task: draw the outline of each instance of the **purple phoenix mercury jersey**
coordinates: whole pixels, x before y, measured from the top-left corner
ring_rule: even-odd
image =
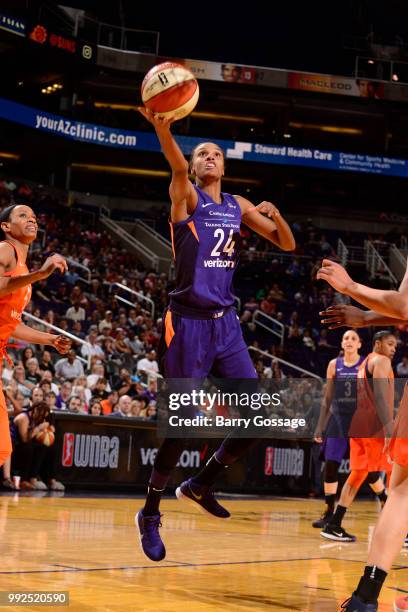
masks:
[[[170,223],[176,275],[176,289],[170,293],[171,303],[183,305],[192,308],[211,311],[231,306],[234,301],[232,286],[232,277],[238,261],[240,242],[241,209],[235,198],[231,194],[222,193],[222,204],[217,204],[202,190],[194,186],[198,196],[198,202],[195,211],[187,220],[176,223]]]
[[[357,376],[359,367],[365,358],[362,355],[354,366],[346,366],[344,362],[344,358],[340,357],[336,359],[335,374],[335,394],[333,399],[331,412],[343,415],[353,415],[356,409],[357,391]]]
[[[232,195],[222,193],[222,204],[217,204],[204,192],[195,186],[198,196],[198,204],[193,214],[185,221],[171,224],[173,250],[176,272],[176,288],[170,295],[170,305],[165,313],[160,354],[161,371],[167,378],[204,378],[211,373],[219,378],[256,379],[257,375],[242,335],[239,319],[233,306],[232,277],[237,264],[240,240],[241,208]]]
[[[357,376],[359,367],[365,358],[361,356],[355,365],[349,367],[344,364],[344,358],[340,357],[336,359],[335,372],[335,392],[331,407],[331,412],[325,433],[326,437],[322,446],[322,455],[326,461],[329,460],[341,463],[348,449],[348,432],[350,427],[350,423],[357,406]]]

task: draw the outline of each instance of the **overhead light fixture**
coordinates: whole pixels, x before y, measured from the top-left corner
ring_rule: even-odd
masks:
[[[237,121],[249,123],[263,124],[264,122],[263,118],[243,115],[226,114],[222,113],[207,112],[197,111],[193,111],[191,114],[193,117],[205,119],[210,119],[232,121]]]
[[[359,128],[343,127],[332,125],[316,124],[312,123],[296,122],[291,121],[289,124],[290,128],[315,130],[324,132],[333,133],[338,133],[352,135],[363,135],[363,130]]]
[[[17,161],[22,157],[18,154],[13,153],[4,151],[0,151],[0,158],[9,159]]]
[[[72,169],[77,170],[81,170],[89,172],[103,173],[123,175],[154,177],[157,178],[163,178],[170,179],[170,172],[166,171],[122,166],[117,166],[101,164],[92,164],[75,162],[71,164]],[[243,183],[253,185],[260,185],[261,181],[251,178],[231,177],[223,177],[223,181],[231,183]]]
[[[241,184],[260,185],[261,181],[259,180],[247,178],[236,177],[232,177],[224,176],[222,180],[224,182],[237,184]]]
[[[368,62],[368,64],[372,64],[371,65],[375,64],[375,61],[371,59],[369,59]]]
[[[199,111],[193,111],[190,116],[202,119],[220,120],[231,121],[238,121],[246,123],[264,124],[264,118],[243,115],[239,115],[219,113]],[[132,110],[137,111],[139,107],[138,105],[96,101],[92,104],[96,108],[109,108],[112,110]],[[82,100],[78,100],[75,105],[84,106],[84,101]]]
[[[71,163],[72,168],[91,172],[115,174],[126,175],[131,175],[146,176],[166,178],[170,178],[170,172],[168,171],[155,170],[122,166],[118,166],[99,164],[75,163]]]

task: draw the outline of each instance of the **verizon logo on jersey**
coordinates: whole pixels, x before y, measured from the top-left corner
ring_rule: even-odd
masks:
[[[214,259],[212,260],[204,260],[204,267],[207,268],[211,267],[212,268],[234,268],[236,262],[235,262],[231,260]]]

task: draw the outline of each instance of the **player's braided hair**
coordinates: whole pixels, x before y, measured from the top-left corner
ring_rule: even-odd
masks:
[[[15,203],[11,205],[2,210],[0,214],[0,239],[4,239],[5,237],[5,233],[1,228],[1,224],[4,222],[9,222],[12,211],[19,205]]]
[[[381,341],[387,337],[390,336],[395,336],[394,332],[393,332],[389,330],[381,330],[377,332],[376,332],[373,337],[373,346],[374,346],[376,341]]]

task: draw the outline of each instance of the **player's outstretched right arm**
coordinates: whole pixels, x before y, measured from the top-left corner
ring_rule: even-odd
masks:
[[[366,310],[350,305],[334,305],[319,313],[322,318],[321,323],[327,325],[330,330],[342,327],[355,328],[360,328],[374,326],[389,326],[406,325],[408,321],[406,320],[389,317],[372,310]]]
[[[408,283],[403,281],[398,291],[392,290],[382,290],[369,287],[356,282],[351,278],[343,266],[336,262],[324,258],[322,265],[315,278],[327,281],[334,289],[352,298],[364,306],[385,316],[403,320],[408,320]]]
[[[14,252],[11,246],[5,242],[0,245],[0,297],[7,295],[18,289],[29,285],[35,282],[46,279],[57,269],[63,274],[67,269],[67,264],[64,258],[59,255],[53,255],[47,258],[42,267],[37,271],[19,276],[13,277],[8,277],[4,276],[13,265],[14,261]]]
[[[189,165],[170,130],[170,126],[174,119],[172,118],[164,118],[143,107],[139,107],[140,113],[153,125],[165,156],[171,168],[172,173],[172,177],[169,191],[172,204],[171,217],[173,222],[185,221],[194,211],[197,205],[198,197],[189,178]]]

